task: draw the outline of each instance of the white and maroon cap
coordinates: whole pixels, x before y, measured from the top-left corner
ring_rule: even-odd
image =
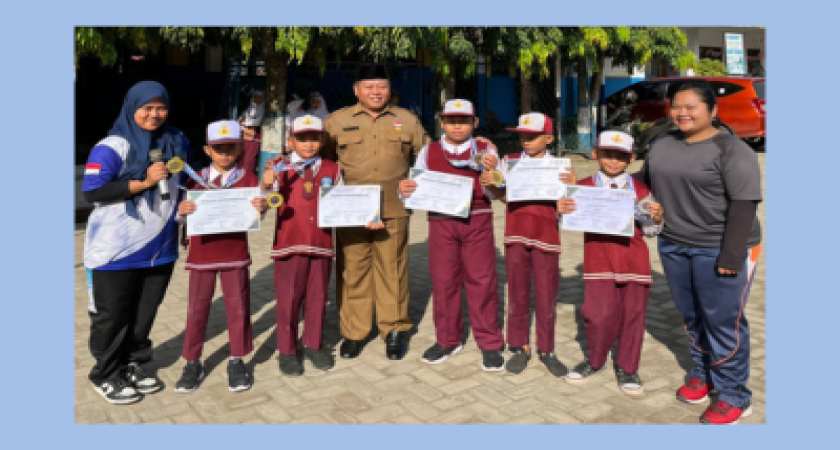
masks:
[[[235,121],[224,120],[226,121],[219,121],[209,124],[207,128],[207,145],[215,145],[229,143],[241,143],[242,141],[241,126]]]
[[[553,124],[550,118],[541,113],[530,113],[520,116],[517,128],[507,128],[508,131],[531,133],[546,133],[553,134]]]
[[[619,131],[608,130],[601,133],[596,142],[596,148],[601,149],[608,149],[621,151],[627,153],[633,153],[633,137],[626,133]]]
[[[291,129],[291,134],[296,134],[315,131],[316,132],[323,132],[324,130],[322,120],[318,117],[310,115],[305,115],[297,118],[293,121]]]
[[[471,102],[463,99],[454,99],[446,102],[440,116],[475,116],[475,111]]]

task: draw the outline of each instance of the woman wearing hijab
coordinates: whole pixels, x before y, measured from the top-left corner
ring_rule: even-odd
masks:
[[[317,117],[323,121],[330,114],[326,104],[325,100],[321,94],[317,91],[313,91],[310,95],[310,103],[311,107],[308,112],[311,115]]]
[[[252,95],[250,104],[240,118],[239,122],[243,127],[243,135],[244,139],[243,148],[243,152],[241,158],[241,165],[247,173],[255,173],[256,169],[257,159],[259,154],[261,141],[260,130],[265,111],[264,102],[264,95],[263,91],[255,91]]]
[[[127,93],[119,115],[108,135],[93,148],[87,162],[83,184],[84,198],[95,206],[87,225],[84,252],[84,265],[90,272],[93,289],[90,311],[91,322],[89,348],[96,362],[89,375],[95,390],[112,404],[128,404],[141,400],[143,395],[160,391],[164,385],[155,375],[147,373],[140,365],[152,360],[152,343],[149,336],[158,307],[162,301],[177,258],[177,225],[174,219],[181,196],[174,177],[170,177],[163,162],[151,162],[150,150],[160,150],[165,161],[177,156],[189,163],[189,142],[180,131],[166,124],[170,104],[168,93],[161,84],[145,80],[133,86]],[[171,198],[165,199],[158,187],[161,181],[168,186]]]
[[[290,148],[288,144],[288,138],[290,135],[291,126],[295,119],[300,116],[306,114],[306,111],[303,106],[304,106],[305,99],[301,99],[297,94],[291,94],[291,95],[286,107],[285,128],[285,135],[287,138],[286,152],[291,152]]]

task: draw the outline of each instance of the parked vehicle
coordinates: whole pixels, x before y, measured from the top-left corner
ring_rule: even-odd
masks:
[[[613,94],[606,98],[607,117],[614,117],[618,114],[625,114],[642,123],[653,123],[668,116],[670,94],[678,88],[679,84],[687,80],[703,80],[709,83],[717,98],[719,119],[740,137],[752,143],[762,142],[766,135],[765,125],[766,121],[765,78],[743,77],[676,77],[672,78],[654,78],[633,84]],[[626,99],[631,91],[637,97],[630,113],[622,113],[619,108],[626,108]]]
[[[651,122],[644,122],[639,114],[634,113],[638,94],[632,90],[626,90],[622,95],[620,106],[614,109],[613,114],[606,117],[605,124],[607,129],[622,131],[634,137],[634,144],[637,154],[641,157],[646,155],[655,139],[678,129],[667,116]],[[722,122],[719,118],[715,117],[712,123],[720,132],[738,136],[728,125]]]

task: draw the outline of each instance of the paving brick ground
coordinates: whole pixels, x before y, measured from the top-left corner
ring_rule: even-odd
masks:
[[[272,240],[273,218],[266,219],[261,232],[251,233],[252,316],[256,350],[246,359],[256,378],[253,390],[241,393],[228,392],[225,371],[228,351],[223,302],[219,287],[212,308],[204,354],[208,378],[199,390],[191,394],[176,394],[172,390],[184,364],[180,357],[187,306],[188,274],[183,267],[183,256],[176,265],[175,273],[152,332],[156,358],[150,365],[164,381],[167,389],[131,406],[110,406],[95,393],[86,377],[93,362],[87,349],[89,325],[85,276],[82,260],[84,224],[77,224],[75,234],[75,418],[77,423],[696,423],[705,406],[681,404],[673,397],[691,362],[679,312],[675,309],[657,256],[655,239],[650,241],[654,283],[647,312],[647,323],[640,372],[647,393],[640,399],[630,399],[619,391],[611,371],[583,387],[574,387],[552,376],[538,363],[533,363],[520,375],[485,373],[480,368],[481,355],[471,336],[462,352],[443,364],[432,366],[420,362],[422,351],[435,342],[431,313],[431,282],[428,269],[426,217],[423,213],[413,215],[410,227],[410,255],[411,317],[417,325],[406,357],[397,363],[386,360],[382,340],[373,340],[357,360],[338,359],[335,368],[325,373],[314,369],[307,361],[302,378],[281,377],[277,366],[274,327],[272,268],[268,253]],[[557,304],[556,353],[569,367],[582,360],[583,322],[578,312],[583,302],[582,263],[582,237],[580,233],[562,232],[561,286]],[[765,258],[762,254],[746,310],[751,327],[751,379],[754,414],[741,423],[765,423]],[[506,289],[502,243],[504,223],[503,206],[495,205],[495,221],[499,290],[503,295]],[[331,287],[324,334],[325,345],[335,348],[340,341],[333,291]],[[594,162],[573,156],[573,163],[580,177],[591,175],[597,168]],[[759,218],[764,223],[764,205],[759,206]],[[758,156],[764,170],[764,153]],[[503,302],[498,313],[504,318]]]

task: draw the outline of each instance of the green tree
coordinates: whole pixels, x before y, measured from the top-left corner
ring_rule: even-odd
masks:
[[[721,76],[728,75],[728,71],[724,63],[719,60],[707,58],[702,58],[693,67],[693,68],[697,76]]]
[[[596,107],[600,100],[600,87],[603,81],[606,60],[608,56],[613,66],[624,65],[631,74],[633,67],[646,64],[654,58],[666,61],[669,65],[683,70],[693,64],[695,56],[687,47],[687,37],[676,27],[573,27],[564,29],[564,42],[565,54],[574,61],[578,83],[578,134],[589,134],[592,120],[598,112]],[[588,65],[592,67],[592,84],[588,83]]]
[[[93,56],[97,58],[105,65],[114,65],[117,61],[120,49],[145,53],[156,50],[160,45],[162,41],[158,27],[76,27],[75,32],[75,47],[74,62],[78,64],[79,56]]]

